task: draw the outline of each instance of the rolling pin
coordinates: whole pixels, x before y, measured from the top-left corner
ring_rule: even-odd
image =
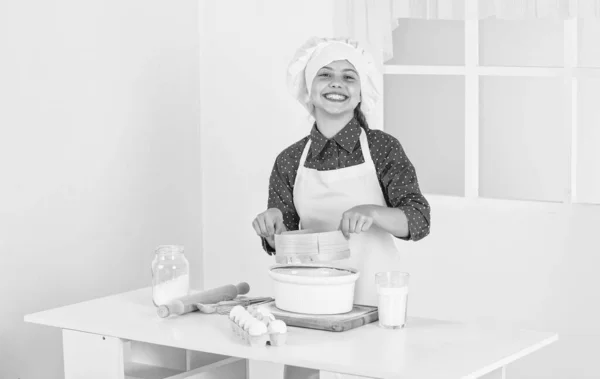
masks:
[[[167,304],[160,305],[157,310],[159,317],[165,318],[171,315],[181,315],[198,310],[197,304],[211,304],[235,299],[240,294],[245,294],[249,292],[250,288],[247,282],[242,282],[236,285],[227,285],[211,289],[194,294],[186,296],[173,300]]]

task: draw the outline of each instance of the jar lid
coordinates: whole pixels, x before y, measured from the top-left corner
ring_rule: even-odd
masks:
[[[184,246],[182,245],[160,245],[155,248],[156,255],[157,254],[183,254],[184,252]]]

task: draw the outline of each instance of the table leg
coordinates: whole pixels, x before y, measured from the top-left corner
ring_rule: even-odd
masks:
[[[63,352],[65,379],[124,379],[123,341],[118,338],[87,333],[64,329],[63,332]]]
[[[271,362],[263,361],[247,360],[247,374],[246,379],[279,379],[283,378],[283,365]]]

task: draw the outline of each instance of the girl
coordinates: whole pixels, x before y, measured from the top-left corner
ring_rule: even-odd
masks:
[[[310,229],[320,233],[339,229],[348,238],[352,255],[347,264],[361,272],[355,287],[355,304],[376,305],[375,272],[402,269],[394,239],[418,241],[430,233],[430,206],[420,190],[415,169],[396,138],[382,131],[369,128],[368,121],[380,96],[375,80],[377,73],[370,55],[353,41],[342,39],[312,38],[299,49],[288,69],[288,84],[293,94],[315,120],[310,134],[282,151],[277,157],[270,177],[268,207],[253,220],[253,228],[262,239],[264,250],[270,254],[275,253],[274,234],[289,230]],[[285,378],[318,378],[318,370],[294,368],[286,366]]]

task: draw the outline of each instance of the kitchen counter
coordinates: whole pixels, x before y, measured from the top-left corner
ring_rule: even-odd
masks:
[[[341,333],[290,327],[286,346],[251,347],[246,345],[233,334],[226,315],[193,313],[164,319],[159,318],[151,299],[151,288],[137,290],[27,315],[24,321],[63,329],[63,343],[66,379],[83,378],[89,379],[138,378],[238,378],[248,376],[248,361],[262,361],[314,368],[325,372],[322,377],[326,377],[332,372],[346,373],[369,378],[401,378],[405,379],[452,378],[504,377],[506,365],[557,340],[556,333],[512,329],[501,326],[487,327],[469,324],[409,317],[405,329],[387,330],[380,328],[374,323]]]

